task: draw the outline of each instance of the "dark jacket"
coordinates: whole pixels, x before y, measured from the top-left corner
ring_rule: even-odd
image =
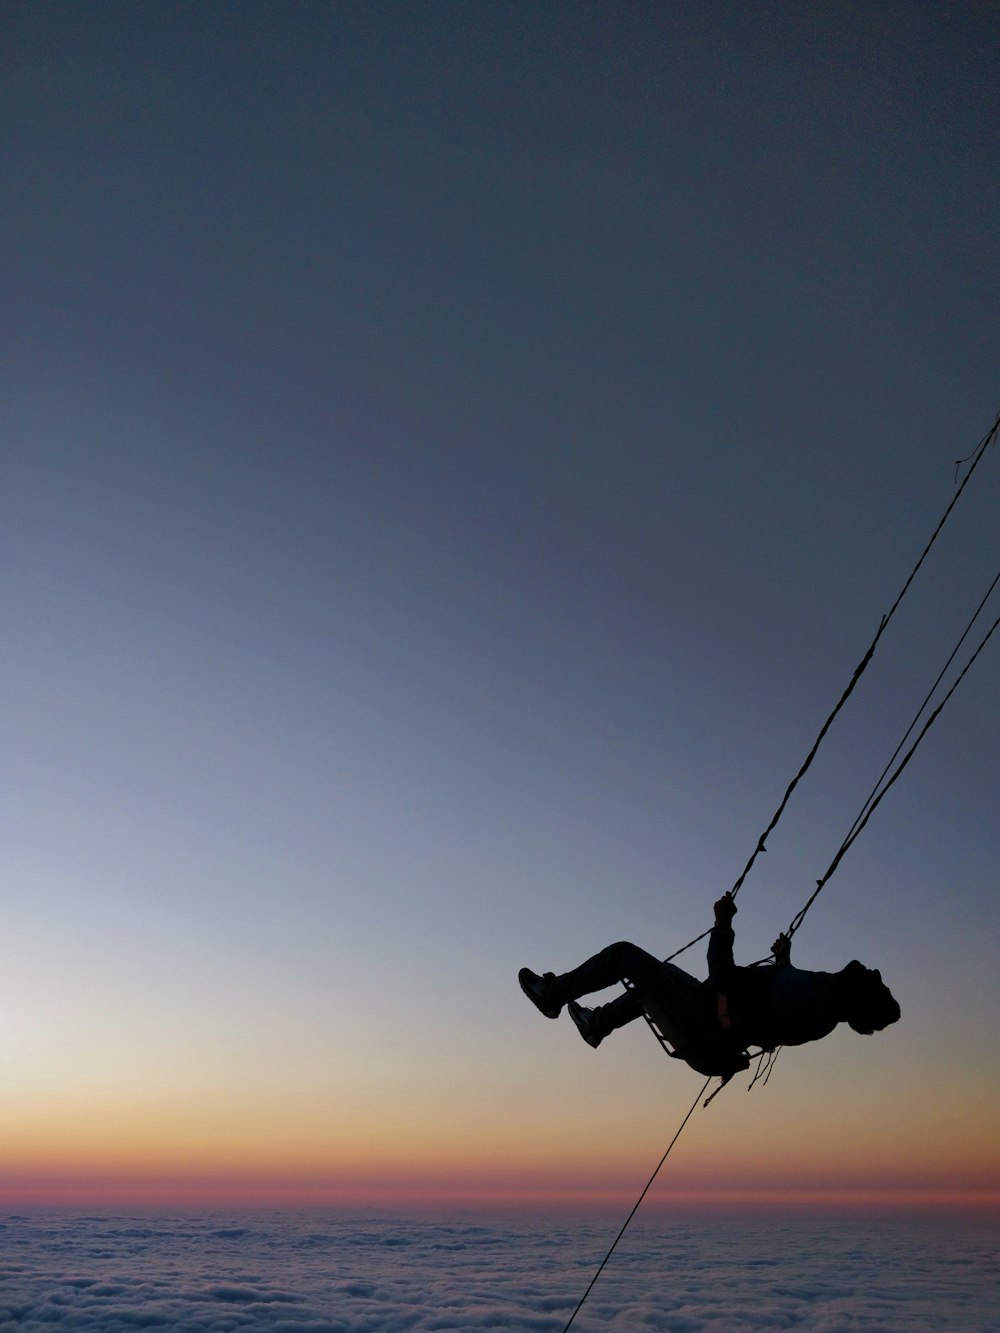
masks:
[[[832,974],[801,970],[788,963],[743,967],[735,965],[733,958],[734,932],[730,924],[716,923],[711,932],[708,949],[709,976],[706,985],[718,996],[723,995],[731,1024],[731,1038],[742,1047],[755,1046],[770,1050],[782,1045],[798,1045],[823,1038],[835,1028],[839,1020]]]

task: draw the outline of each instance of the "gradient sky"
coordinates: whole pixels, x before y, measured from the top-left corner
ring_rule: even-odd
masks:
[[[3,6],[3,559],[5,746],[0,1194],[9,1199],[539,1200],[634,1196],[701,1085],[638,1025],[593,1053],[568,1023],[546,1024],[516,989],[518,966],[562,970],[618,937],[666,954],[707,926],[955,490],[955,460],[971,453],[997,413],[996,6],[897,4],[114,3]],[[766,1089],[736,1082],[689,1126],[661,1187],[687,1197],[1000,1198],[998,1049],[1000,645],[991,643],[809,915],[794,945],[798,964],[834,970],[854,956],[881,968],[903,1007],[903,1022],[868,1040],[841,1029],[820,1045],[783,1054]],[[998,567],[1000,457],[990,450],[739,899],[738,956],[758,959],[812,890]],[[702,945],[679,961],[702,976]]]

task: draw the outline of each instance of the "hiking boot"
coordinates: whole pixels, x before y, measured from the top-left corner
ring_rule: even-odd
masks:
[[[563,1006],[555,1000],[555,975],[549,972],[539,976],[527,968],[522,968],[517,975],[521,989],[541,1013],[549,1019],[557,1019]]]
[[[597,1048],[602,1040],[602,1036],[596,1033],[595,1010],[582,1006],[575,1001],[571,1001],[567,1006],[567,1010],[584,1041],[593,1048]]]

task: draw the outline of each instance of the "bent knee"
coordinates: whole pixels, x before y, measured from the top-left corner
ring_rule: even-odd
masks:
[[[652,956],[647,951],[627,940],[623,940],[610,945],[607,952],[613,955],[618,963],[627,971],[630,965],[642,965],[652,960]]]

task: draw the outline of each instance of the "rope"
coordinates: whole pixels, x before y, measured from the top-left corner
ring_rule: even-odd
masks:
[[[856,821],[851,831],[841,845],[824,875],[817,882],[817,886],[802,909],[794,917],[786,933],[790,937],[797,931],[810,907],[836,870],[844,856],[865,827],[872,814],[907,765],[926,734],[1000,624],[998,616],[935,710],[930,714],[910,748],[906,753],[889,779]]]
[[[674,1145],[696,1109],[701,1098],[712,1080],[708,1078],[688,1111],[634,1205],[604,1258],[601,1262],[577,1305],[563,1329],[563,1333],[567,1333],[588,1296],[650,1188]]]
[[[998,571],[989,588],[976,609],[951,653],[917,711],[913,719],[869,794],[847,836],[850,837],[868,806],[878,791],[882,783],[955,658],[989,598],[1000,581],[1000,571]]]
[[[975,622],[1000,578],[998,573],[923,702],[828,868],[804,906],[795,916],[786,933],[790,939],[800,926],[807,912],[867,823],[876,808],[903,771],[922,740],[1000,624],[1000,616],[995,620],[941,701],[927,719],[913,743],[885,784],[881,785]],[[986,450],[1000,431],[999,415],[970,457],[956,461],[956,479],[960,466],[969,461],[970,466],[887,614],[883,617],[872,641],[855,670],[848,685],[825,722],[799,770],[788,786],[780,803],[730,893],[735,898],[752,868],[759,853],[766,850],[765,841],[779,821],[797,784],[809,768],[832,723],[846,702],[872,658],[880,638],[909,588]],[[710,1076],[699,1092],[564,1327],[563,1333],[567,1333],[712,1080]],[[750,1088],[762,1077],[765,1086],[781,1047],[774,1052],[763,1052]],[[711,933],[707,929],[663,960],[671,961]]]
[[[767,1085],[775,1062],[782,1048],[780,1046],[771,1051],[765,1050],[761,1051],[758,1058],[758,1065],[747,1091],[751,1091],[758,1081],[762,1081],[763,1086]]]
[[[759,853],[766,851],[766,840],[779,821],[794,790],[811,765],[821,743],[870,662],[882,635],[899,606],[986,451],[1000,432],[1000,414],[968,458],[956,460],[956,470],[968,462],[968,469],[887,614],[883,617],[872,641],[855,670],[845,690],[821,728],[811,748],[797,773],[789,784],[778,806],[749,859],[730,892],[736,897],[754,864]],[[669,962],[709,935],[710,927],[682,946],[664,960]]]
[[[852,825],[825,874],[817,882],[817,886],[804,906],[795,916],[785,933],[790,940],[801,924],[806,913],[834,873],[845,855],[864,828],[876,808],[900,775],[926,734],[970,668],[1000,624],[1000,616],[995,620],[939,704],[928,718],[914,742],[883,787],[882,784],[950,665],[1000,579],[999,571],[962,634],[931,689],[928,693]],[[765,1086],[781,1047],[771,1053],[763,1081]],[[762,1070],[759,1066],[750,1085],[751,1090],[761,1076]]]
[[[883,780],[915,726],[920,716],[1000,579],[998,572],[912,722],[824,875],[817,882],[816,888],[804,906],[793,919],[786,933],[790,939],[802,923],[807,912],[836,870],[844,856],[865,827],[872,814],[905,768],[923,739],[1000,624],[1000,615],[996,618],[941,701],[927,719],[913,743],[883,787],[879,790]],[[704,1084],[596,1271],[563,1330],[567,1333],[674,1146],[712,1080],[710,1076]],[[781,1047],[774,1051],[762,1051],[750,1088],[760,1080],[766,1085]],[[715,1092],[722,1090],[727,1080]]]

